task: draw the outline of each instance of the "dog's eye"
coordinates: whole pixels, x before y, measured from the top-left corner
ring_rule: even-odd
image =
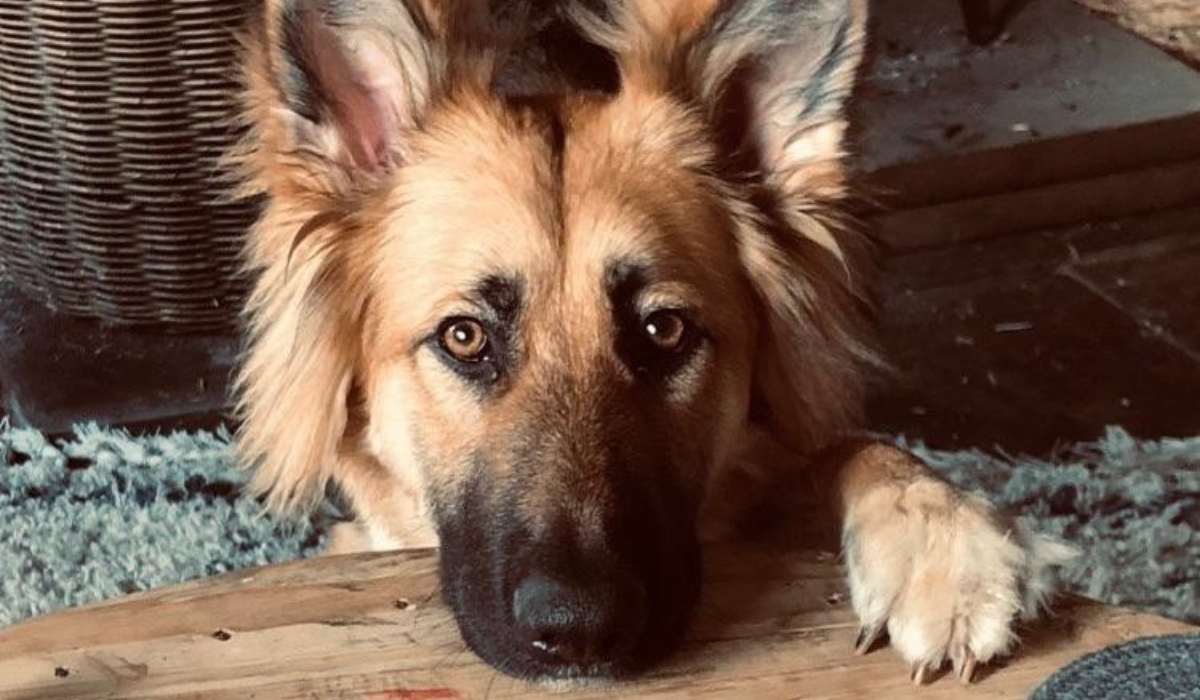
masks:
[[[479,321],[469,318],[453,318],[443,323],[439,336],[440,343],[444,351],[452,357],[461,362],[472,363],[485,359],[489,346],[487,331]]]
[[[691,328],[690,324],[679,312],[670,310],[661,310],[652,313],[643,320],[643,330],[646,336],[655,348],[665,352],[674,353],[684,349],[689,338]]]

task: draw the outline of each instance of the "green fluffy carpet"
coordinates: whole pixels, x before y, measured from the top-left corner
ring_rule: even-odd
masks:
[[[52,443],[35,431],[13,429],[0,425],[0,626],[41,613],[251,565],[309,556],[317,552],[335,512],[332,508],[308,520],[282,521],[261,514],[258,504],[240,493],[245,476],[235,468],[227,434],[194,433],[136,438],[91,426],[79,428],[73,438]],[[1066,574],[1072,589],[1085,595],[1200,622],[1200,438],[1140,442],[1118,429],[1111,429],[1100,441],[1074,446],[1050,462],[970,452],[943,452],[897,441],[921,454],[934,468],[956,483],[980,491],[1034,522],[1035,527],[1078,545],[1084,554]]]

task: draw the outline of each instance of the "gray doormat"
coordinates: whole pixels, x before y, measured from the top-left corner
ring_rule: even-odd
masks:
[[[1114,645],[1082,657],[1056,672],[1034,691],[1029,700],[1200,700],[1200,634],[1188,635],[1169,635],[1139,639]]]
[[[0,421],[0,626],[37,614],[242,567],[314,555],[335,512],[331,510],[305,520],[287,521],[261,514],[257,503],[240,493],[245,476],[235,468],[228,434],[192,433],[137,438],[92,426],[78,428],[72,439],[51,443],[36,431],[12,429]],[[1031,520],[1034,527],[1078,545],[1084,553],[1065,574],[1073,592],[1200,623],[1200,438],[1139,442],[1115,427],[1097,442],[1070,446],[1050,461],[990,455],[980,451],[934,451],[898,439],[955,483],[988,494],[994,501]]]

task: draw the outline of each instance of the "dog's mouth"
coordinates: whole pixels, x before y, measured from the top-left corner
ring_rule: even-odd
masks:
[[[694,511],[689,507],[665,507],[661,498],[635,497],[621,507],[601,538],[584,536],[565,518],[543,535],[532,535],[503,489],[488,489],[484,478],[478,476],[454,513],[438,513],[442,591],[467,645],[488,664],[509,675],[532,680],[618,679],[633,676],[663,659],[680,644],[696,605],[700,586],[700,555],[694,532]]]
[[[466,644],[486,662],[506,674],[534,680],[613,679],[633,676],[664,658],[678,646],[693,612],[699,589],[699,555],[671,556],[670,573],[666,564],[657,571],[631,573],[614,570],[575,574],[557,574],[536,570],[521,576],[514,588],[495,586],[487,578],[486,566],[471,565],[443,545],[441,567],[443,594],[453,611]]]

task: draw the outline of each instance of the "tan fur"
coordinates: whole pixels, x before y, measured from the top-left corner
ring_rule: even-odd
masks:
[[[1011,627],[1018,617],[1033,618],[1045,602],[1055,569],[1074,555],[1068,547],[1024,530],[1020,525],[999,515],[982,497],[957,491],[909,454],[881,445],[869,445],[851,453],[838,467],[834,490],[843,525],[843,545],[854,607],[867,630],[887,628],[892,645],[910,664],[936,669],[948,658],[957,672],[968,666],[968,655],[982,663],[1010,650],[1016,639]]]
[[[737,516],[722,486],[735,482],[765,487],[858,427],[867,369],[878,364],[867,316],[868,245],[840,213],[846,193],[842,107],[862,55],[866,5],[850,0],[852,16],[835,26],[832,0],[814,0],[812,36],[789,43],[773,34],[765,52],[761,36],[714,29],[717,1],[628,0],[610,22],[579,12],[578,21],[618,55],[623,87],[615,97],[583,94],[557,97],[562,143],[535,110],[510,105],[488,89],[501,49],[487,49],[486,28],[460,6],[368,0],[376,12],[333,28],[306,14],[328,54],[310,57],[342,91],[324,121],[309,122],[287,106],[281,85],[281,0],[271,0],[246,42],[246,121],[252,129],[239,159],[248,194],[266,194],[265,209],[248,242],[247,265],[259,276],[248,307],[251,346],[238,381],[243,426],[238,444],[272,508],[310,507],[333,481],[352,502],[359,520],[336,531],[334,551],[434,545],[429,499],[451,499],[476,454],[495,455],[488,468],[504,484],[517,436],[532,436],[549,463],[582,465],[571,480],[533,479],[519,506],[537,527],[554,527],[545,512],[563,499],[578,499],[577,524],[584,535],[597,530],[606,494],[586,470],[607,455],[605,403],[634,380],[614,352],[614,329],[601,281],[607,260],[628,256],[645,262],[661,277],[638,302],[693,307],[716,338],[664,393],[670,438],[694,456],[678,477],[708,493],[702,530],[720,530],[713,518]],[[1048,571],[1063,555],[1054,546],[1005,524],[984,501],[957,493],[909,456],[875,446],[842,456],[829,482],[841,513],[854,604],[866,626],[887,624],[902,655],[917,663],[961,662],[967,648],[983,661],[1010,647],[1012,618],[1038,604],[1021,590],[1048,591]],[[441,319],[461,313],[481,269],[517,272],[528,288],[518,345],[523,368],[498,400],[482,403],[420,344]],[[714,132],[733,76],[752,58],[761,65],[746,107],[758,128],[749,136],[764,168],[752,179],[728,179]],[[797,106],[796,69],[827,80],[819,101]],[[818,48],[837,39],[839,61],[828,69]],[[763,401],[766,417],[751,421],[751,402]]]

